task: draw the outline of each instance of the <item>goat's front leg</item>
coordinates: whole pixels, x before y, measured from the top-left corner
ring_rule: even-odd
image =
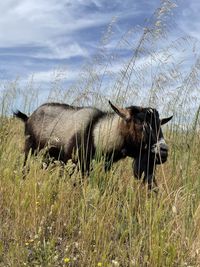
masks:
[[[136,158],[134,162],[133,163],[133,169],[134,175],[136,179],[141,179],[142,175],[145,170],[145,167],[144,160],[143,160],[140,158]]]
[[[156,167],[155,163],[153,159],[149,159],[149,161],[147,161],[146,167],[144,173],[144,177],[143,181],[146,182],[147,182],[148,186],[149,191],[150,190],[157,191],[157,183],[155,177],[155,173]]]
[[[153,158],[148,156],[147,152],[140,157],[136,158],[134,164],[133,162],[133,167],[134,175],[137,179],[141,179],[144,172],[144,175],[143,182],[148,184],[148,189],[152,190],[153,189],[156,187],[157,187],[157,183],[155,179],[155,163]]]

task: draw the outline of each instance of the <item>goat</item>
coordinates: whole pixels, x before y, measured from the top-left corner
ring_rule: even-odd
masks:
[[[110,106],[114,112],[105,112],[93,107],[76,107],[65,104],[55,103],[47,103],[42,105],[35,110],[30,117],[20,111],[16,111],[14,115],[22,120],[25,124],[25,145],[24,149],[25,155],[24,165],[26,165],[27,157],[30,150],[32,154],[46,147],[50,157],[58,159],[66,163],[70,158],[75,163],[79,162],[82,173],[89,172],[91,160],[98,155],[104,156],[106,168],[109,168],[111,162],[115,162],[128,156],[135,159],[133,164],[134,174],[140,180],[144,172],[144,181],[147,181],[150,189],[155,179],[154,174],[155,164],[160,164],[166,162],[168,155],[168,147],[164,139],[161,126],[171,120],[172,116],[164,119],[160,119],[158,111],[156,109],[133,106],[125,108],[120,108],[114,105],[109,101]]]

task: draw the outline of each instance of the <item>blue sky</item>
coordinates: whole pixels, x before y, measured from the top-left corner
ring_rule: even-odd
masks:
[[[19,78],[21,82],[25,82],[34,77],[35,82],[46,88],[51,81],[56,70],[62,69],[61,78],[68,87],[77,80],[84,65],[90,64],[91,60],[102,45],[104,40],[107,54],[118,53],[120,59],[113,63],[110,67],[113,72],[119,71],[121,64],[126,61],[131,52],[131,45],[129,51],[128,46],[124,47],[117,45],[123,34],[133,27],[140,26],[141,28],[145,26],[148,19],[152,17],[153,12],[158,8],[161,2],[157,0],[115,0],[111,1],[101,0],[8,0],[0,2],[0,80],[1,84]],[[173,9],[173,16],[168,22],[170,27],[166,43],[158,43],[158,48],[163,46],[181,36],[190,36],[199,43],[200,36],[200,0],[181,0],[174,3],[178,6]],[[113,25],[112,30],[112,34],[108,34],[109,40],[106,39],[106,31],[109,31],[109,24]],[[190,58],[190,48],[186,53],[188,58]],[[137,36],[134,36],[132,41],[137,40]],[[104,38],[102,42],[102,35]]]
[[[74,80],[80,67],[95,51],[103,34],[114,17],[118,19],[117,30],[119,36],[130,27],[133,25],[144,23],[144,16],[147,17],[154,9],[158,1],[154,1],[154,4],[148,4],[152,1],[112,1],[90,0],[59,0],[7,0],[0,4],[1,15],[0,32],[0,51],[1,73],[1,79],[12,79],[19,75],[23,79],[34,73],[37,80],[48,80],[48,73],[55,70],[57,67],[64,66],[68,69],[68,80]]]

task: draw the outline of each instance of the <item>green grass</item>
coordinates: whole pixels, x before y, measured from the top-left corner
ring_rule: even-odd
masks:
[[[130,159],[123,160],[113,166],[112,170],[106,173],[102,170],[102,162],[94,164],[94,168],[89,177],[85,177],[80,184],[80,176],[77,172],[73,175],[69,175],[70,163],[62,174],[60,165],[54,167],[50,166],[47,170],[41,168],[42,160],[41,156],[29,158],[30,170],[25,180],[22,179],[23,151],[23,125],[18,120],[1,118],[0,143],[0,266],[20,266],[123,266],[200,266],[200,171],[199,164],[200,152],[199,148],[200,138],[198,133],[182,132],[171,129],[165,133],[170,147],[170,153],[168,162],[162,166],[158,166],[157,175],[160,190],[158,195],[148,192],[147,188],[133,178]]]

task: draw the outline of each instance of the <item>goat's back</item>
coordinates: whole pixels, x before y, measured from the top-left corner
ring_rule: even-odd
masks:
[[[73,107],[68,105],[56,103],[48,103],[41,106],[36,110],[32,114],[27,121],[26,126],[26,134],[33,137],[38,146],[42,147],[48,144],[52,146],[67,146],[75,136],[82,133],[85,134],[88,128],[97,120],[105,114],[96,108],[88,107],[80,108],[82,107]]]

